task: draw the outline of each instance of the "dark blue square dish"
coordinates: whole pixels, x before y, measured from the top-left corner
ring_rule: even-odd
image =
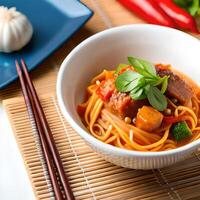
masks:
[[[34,68],[42,61],[54,51],[64,42],[68,39],[92,16],[93,12],[78,0],[29,0],[31,1],[23,0],[1,0],[0,5],[8,7],[15,7],[21,12],[27,16],[33,26],[34,32],[33,36],[29,44],[21,50],[17,52],[13,53],[0,53],[0,89],[4,87],[10,83],[17,78],[17,73],[15,67],[15,59],[24,58],[28,66],[28,69],[31,70]]]

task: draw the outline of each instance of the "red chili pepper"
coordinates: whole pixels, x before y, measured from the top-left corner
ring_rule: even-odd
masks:
[[[199,33],[196,23],[192,16],[184,10],[179,7],[171,0],[155,0],[158,4],[168,16],[172,18],[177,25],[182,29],[189,30],[195,33]]]
[[[118,0],[119,2],[130,10],[137,14],[137,15],[141,17],[150,23],[155,24],[166,26],[170,27],[175,28],[176,26],[174,22],[160,7],[154,0]]]
[[[163,121],[164,124],[167,125],[173,124],[179,122],[180,121],[184,121],[185,119],[185,117],[183,116],[177,116],[179,117],[171,116],[164,116]]]

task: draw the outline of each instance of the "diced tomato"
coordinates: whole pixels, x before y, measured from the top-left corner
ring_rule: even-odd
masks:
[[[112,95],[115,89],[114,83],[112,79],[108,79],[108,80],[105,81],[105,80],[101,82],[99,87],[96,92],[103,101],[108,101],[109,99]]]
[[[167,64],[169,65],[159,64],[157,64],[155,65],[157,69],[162,70],[170,70],[171,66],[172,65]]]
[[[104,91],[99,87],[96,92],[103,101],[105,101],[109,100],[109,99],[111,96],[113,92],[114,91],[108,90],[106,92]]]
[[[186,120],[185,119],[185,117],[183,116],[177,116],[179,117],[171,116],[164,116],[163,121],[164,124],[167,125],[173,124],[178,122]]]

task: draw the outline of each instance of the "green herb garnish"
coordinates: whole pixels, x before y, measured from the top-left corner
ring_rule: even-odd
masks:
[[[118,91],[123,92],[129,92],[138,85],[138,81],[140,80],[141,75],[132,71],[125,71],[123,74],[119,75],[117,79],[116,80],[115,85]]]
[[[193,16],[200,15],[200,4],[199,0],[174,0],[175,3],[179,6],[184,9]]]
[[[164,94],[167,88],[168,80],[169,76],[160,77],[156,74],[156,70],[154,65],[151,63],[147,61],[140,59],[132,57],[128,57],[129,64],[137,71],[128,70],[118,76],[115,82],[116,89],[121,92],[130,92],[130,94],[131,98],[135,100],[139,100],[147,98],[150,104],[156,109],[160,111],[163,111],[167,106],[167,102],[166,97],[162,94]],[[117,75],[122,68],[123,70],[123,66],[119,68],[121,69],[116,71]],[[159,85],[161,86],[161,90],[160,90],[156,87]],[[124,65],[125,68],[128,65]]]
[[[147,97],[150,104],[155,108],[160,111],[162,111],[166,109],[167,107],[167,102],[166,98],[158,88],[150,85],[149,88],[149,89],[147,93]]]
[[[118,74],[122,69],[128,66],[127,64],[121,64],[123,63],[119,64],[117,69],[114,74]]]

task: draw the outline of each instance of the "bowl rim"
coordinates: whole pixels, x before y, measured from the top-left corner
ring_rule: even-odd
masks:
[[[114,32],[121,31],[127,29],[145,29],[160,30],[166,32],[170,32],[177,35],[181,35],[187,38],[199,43],[199,47],[200,45],[200,41],[196,38],[186,33],[179,30],[167,27],[157,25],[145,24],[135,24],[131,25],[125,25],[119,26],[102,31],[95,34],[89,37],[83,41],[72,50],[66,57],[62,63],[58,73],[56,87],[56,93],[58,101],[58,104],[62,113],[66,119],[76,132],[83,138],[88,142],[93,144],[93,145],[97,146],[101,149],[106,150],[113,153],[117,155],[123,156],[146,157],[150,157],[165,156],[172,155],[189,151],[199,147],[200,145],[200,140],[197,140],[183,146],[170,150],[155,152],[146,152],[131,150],[122,149],[105,143],[99,140],[93,136],[88,132],[78,125],[78,124],[70,115],[67,109],[66,109],[62,95],[62,87],[63,73],[65,69],[68,65],[68,63],[75,53],[76,54],[83,47],[97,38],[107,35],[111,34]]]

